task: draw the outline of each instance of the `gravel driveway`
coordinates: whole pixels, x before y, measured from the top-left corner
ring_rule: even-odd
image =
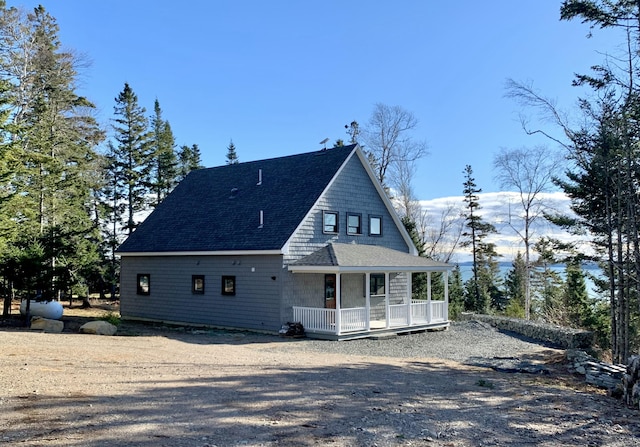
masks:
[[[0,446],[180,446],[199,447],[224,446],[557,446],[640,446],[640,415],[564,372],[560,351],[504,334],[479,322],[455,323],[449,330],[396,337],[391,339],[338,342],[291,339],[245,333],[161,328],[125,323],[121,332],[130,336],[101,337],[71,333],[45,334],[6,328],[0,332]],[[503,373],[481,365],[494,359],[540,365],[545,374]]]

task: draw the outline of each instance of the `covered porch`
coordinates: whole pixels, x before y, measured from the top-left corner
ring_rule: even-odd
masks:
[[[360,338],[385,333],[403,333],[447,327],[449,323],[448,316],[448,273],[453,266],[382,247],[348,244],[329,244],[329,245],[289,266],[289,270],[297,275],[305,275],[305,284],[322,283],[322,300],[312,300],[301,296],[296,301],[306,305],[293,305],[293,319],[303,325],[308,336],[317,338],[338,339]],[[413,297],[413,273],[423,273],[426,278],[426,289],[420,297]],[[440,285],[438,298],[433,295],[433,276],[439,274]]]

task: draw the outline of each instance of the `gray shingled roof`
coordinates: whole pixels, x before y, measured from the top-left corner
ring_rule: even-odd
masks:
[[[356,144],[342,147],[295,155],[192,171],[175,189],[146,219],[119,248],[119,253],[150,252],[232,251],[243,250],[276,250],[281,249],[348,157],[354,152]],[[263,211],[263,227],[259,227],[260,211]],[[262,173],[262,184],[258,185],[259,169]]]
[[[293,271],[300,271],[317,269],[330,271],[342,269],[346,270],[389,271],[409,270],[414,271],[441,271],[453,269],[452,265],[405,253],[385,247],[368,245],[331,243],[326,246],[298,260],[288,268]]]

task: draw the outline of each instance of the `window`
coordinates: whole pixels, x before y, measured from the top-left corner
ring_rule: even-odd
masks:
[[[150,293],[150,274],[137,274],[137,294],[140,295],[149,295]]]
[[[221,291],[222,295],[235,295],[236,293],[236,277],[234,276],[222,276],[222,289]]]
[[[192,275],[192,293],[195,294],[204,294],[205,286],[205,279],[204,275]]]
[[[330,211],[323,211],[323,233],[329,233],[334,234],[338,233],[338,213]]]
[[[349,213],[347,215],[347,234],[353,235],[357,235],[362,234],[361,221],[361,214]]]
[[[381,295],[385,294],[385,274],[370,274],[370,296]]]
[[[369,218],[369,235],[374,236],[382,236],[382,216],[370,215]]]
[[[329,308],[334,309],[336,308],[336,274],[325,274],[325,308]]]

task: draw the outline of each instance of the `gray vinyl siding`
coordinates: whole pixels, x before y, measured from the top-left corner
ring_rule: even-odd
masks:
[[[307,255],[331,242],[342,243],[349,243],[353,242],[361,244],[382,246],[408,253],[409,248],[393,220],[383,201],[362,164],[357,156],[353,156],[347,163],[342,171],[320,199],[308,217],[291,239],[288,254],[285,258],[285,262],[293,261]],[[338,234],[323,234],[323,211],[337,211],[339,215],[339,229]],[[356,213],[361,214],[362,235],[347,235],[347,213]],[[369,215],[382,216],[383,228],[383,236],[369,236]]]
[[[282,256],[155,256],[151,257],[129,256],[122,257],[121,295],[121,313],[123,317],[237,328],[271,331],[278,331],[282,325],[280,301],[283,278]],[[221,279],[224,274],[236,276],[236,295],[230,296],[221,294]],[[137,274],[150,274],[150,295],[136,295]],[[192,275],[205,275],[205,294],[193,294],[191,290]]]

